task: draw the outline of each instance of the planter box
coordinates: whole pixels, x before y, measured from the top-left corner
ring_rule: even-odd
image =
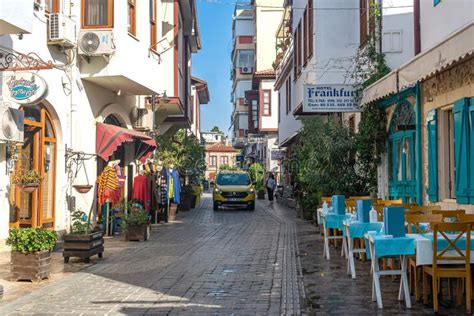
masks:
[[[192,194],[191,197],[190,204],[190,208],[193,209],[196,207],[197,199],[198,198],[197,195]]]
[[[125,236],[126,241],[146,241],[148,236],[146,235],[148,235],[147,230],[148,232],[148,225],[143,225],[139,226],[128,226],[127,229]]]
[[[100,258],[102,258],[104,250],[104,242],[102,232],[94,232],[94,233],[83,235],[63,235],[64,242],[63,247],[64,251],[63,252],[64,262],[68,263],[70,257],[79,257],[84,259],[84,262],[89,263],[90,261],[90,257],[96,255]]]
[[[265,199],[265,192],[263,191],[258,191],[257,194],[257,199]]]
[[[41,281],[42,279],[49,278],[50,273],[51,253],[50,251],[42,251],[38,252],[32,253],[27,254],[19,252],[11,252],[11,267],[12,279],[16,281],[23,280],[29,280],[35,282]]]
[[[190,198],[189,199],[186,195],[186,198],[181,199],[180,203],[178,207],[178,212],[181,211],[190,211],[191,207],[191,203]]]

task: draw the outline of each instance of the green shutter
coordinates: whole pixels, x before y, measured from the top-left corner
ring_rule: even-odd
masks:
[[[470,151],[469,149],[470,158],[469,156],[470,162],[470,182],[469,180],[470,188],[470,204],[474,204],[474,98],[470,98],[470,104],[468,110],[469,121],[470,141]]]
[[[438,202],[438,164],[437,131],[437,114],[436,110],[431,110],[427,115],[427,127],[428,149],[428,187],[427,191],[429,202]]]
[[[469,144],[468,113],[468,98],[463,98],[454,102],[454,134],[455,142],[454,146],[455,152],[455,183],[456,199],[459,204],[469,204],[469,198],[470,194],[469,185],[469,163],[470,159]]]

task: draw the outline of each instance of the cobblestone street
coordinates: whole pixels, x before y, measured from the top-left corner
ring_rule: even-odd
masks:
[[[104,254],[104,260],[82,271],[57,281],[2,307],[0,314],[82,314],[179,314],[260,315],[299,314],[303,312],[304,292],[297,252],[296,231],[294,213],[267,201],[259,203],[255,212],[240,210],[222,210],[217,213],[211,210],[211,199],[206,195],[200,208],[178,215],[178,223],[160,226],[154,229],[150,240],[112,255]]]

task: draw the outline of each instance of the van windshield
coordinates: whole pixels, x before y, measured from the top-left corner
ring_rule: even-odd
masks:
[[[222,173],[218,175],[217,180],[217,184],[220,185],[248,185],[251,183],[248,174],[242,173],[230,174],[232,173]]]

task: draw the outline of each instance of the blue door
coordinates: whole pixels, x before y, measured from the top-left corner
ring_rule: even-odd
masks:
[[[388,166],[389,182],[389,194],[391,199],[402,199],[406,203],[416,202],[416,172],[415,147],[416,134],[415,133],[416,126],[415,121],[415,114],[412,104],[405,102],[398,105],[391,119],[389,133],[389,144],[388,152],[389,162]]]

